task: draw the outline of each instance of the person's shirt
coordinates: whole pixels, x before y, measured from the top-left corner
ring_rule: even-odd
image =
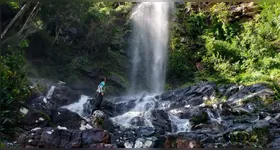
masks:
[[[103,81],[98,85],[97,92],[99,93],[103,93],[105,90],[105,82]]]

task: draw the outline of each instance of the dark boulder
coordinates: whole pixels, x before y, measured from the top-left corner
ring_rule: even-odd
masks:
[[[78,114],[71,111],[67,109],[57,108],[59,109],[55,109],[52,114],[50,120],[51,118],[51,122],[53,125],[65,127],[68,129],[79,129],[81,125],[82,120],[83,120]]]
[[[51,121],[50,117],[52,116],[53,110],[53,105],[48,102],[45,97],[41,96],[34,98],[27,101],[21,109],[20,111],[22,112],[23,116],[24,117],[20,120],[21,124],[25,130],[29,130],[34,128],[37,127],[43,127],[48,126]]]
[[[110,120],[108,115],[102,111],[98,110],[94,111],[92,116],[91,119],[91,124],[97,128],[101,128],[110,132],[114,132],[114,127],[115,127],[111,120]]]
[[[102,130],[97,129],[83,130],[84,131],[78,130],[67,130],[48,127],[46,128],[36,128],[30,131],[28,131],[22,134],[19,138],[19,144],[23,147],[30,147],[41,148],[77,148],[88,147],[93,144],[102,143],[110,144],[110,135]]]
[[[228,103],[231,105],[237,105],[242,102],[248,101],[256,99],[265,99],[274,95],[272,90],[268,89],[265,85],[259,84],[254,84],[256,85],[246,86],[239,87],[239,91],[236,93],[228,97]]]
[[[275,139],[267,145],[267,148],[280,148],[280,138],[276,138],[278,139]]]
[[[209,117],[207,113],[205,112],[201,112],[201,113],[191,118],[190,121],[193,125],[196,125],[202,123],[206,123],[209,119]]]
[[[117,148],[117,145],[111,144],[97,143],[99,144],[93,144],[88,148]]]
[[[275,102],[271,104],[265,108],[265,111],[269,113],[280,113],[280,103],[279,102]]]
[[[59,106],[57,107],[68,105],[78,101],[81,97],[81,94],[76,91],[73,90],[69,87],[63,84],[60,84],[56,85],[54,90],[51,96],[49,101],[54,105]]]
[[[156,133],[164,134],[166,132],[171,132],[172,128],[171,127],[171,120],[170,122],[168,114],[165,111],[161,110],[152,110],[151,115],[152,120],[151,118],[152,123],[156,130]]]

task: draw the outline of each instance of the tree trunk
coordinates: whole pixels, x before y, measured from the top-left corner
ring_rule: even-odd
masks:
[[[57,22],[55,31],[56,33],[55,38],[51,47],[53,47],[53,46],[58,39],[58,38],[60,31],[60,27]]]
[[[27,2],[20,10],[16,15],[10,22],[4,30],[2,34],[1,33],[1,38],[2,40],[5,34],[6,34],[9,29],[19,17],[23,14],[24,14],[24,13],[26,9],[27,7],[28,9],[28,4],[29,6],[30,2]]]
[[[19,37],[25,28],[26,28],[27,24],[34,15],[34,13],[39,4],[39,2],[37,2],[37,3],[34,7],[32,11],[26,20],[23,26],[18,33],[18,35]]]

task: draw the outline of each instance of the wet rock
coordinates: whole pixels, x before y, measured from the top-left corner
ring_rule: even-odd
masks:
[[[198,115],[193,117],[193,118],[190,119],[190,122],[194,125],[196,125],[202,123],[206,123],[209,119],[208,114],[205,112],[200,112],[202,113]]]
[[[202,83],[188,87],[185,88],[172,91],[169,91],[159,96],[158,97],[160,101],[165,101],[167,100],[171,102],[170,107],[173,108],[179,108],[186,105],[195,106],[197,106],[203,103],[203,97],[209,97],[213,94],[214,90],[215,84],[211,83],[206,83],[202,82]]]
[[[90,146],[88,147],[91,148],[117,148],[117,146],[112,144],[109,144],[99,143],[97,144],[93,144]]]
[[[55,125],[56,126],[58,125],[66,127],[70,129],[79,129],[82,119],[79,115],[66,109],[58,108],[53,105],[49,102],[44,102],[45,97],[41,96],[34,99],[25,104],[28,111],[24,116],[21,122],[24,127],[24,129],[29,130],[36,127],[47,127]]]
[[[86,116],[90,116],[93,110],[93,105],[94,99],[88,99],[86,103],[83,105],[84,109],[83,110],[83,114]]]
[[[137,126],[144,126],[145,124],[144,120],[145,121],[146,120],[142,117],[134,117],[130,122],[132,125]]]
[[[164,145],[165,148],[198,148],[202,147],[202,146],[198,140],[191,138],[193,137],[188,137],[184,135],[168,135]]]
[[[97,110],[93,112],[92,117],[92,124],[96,126],[96,127],[99,126],[101,127],[102,126],[104,121],[106,117],[105,113],[99,110]]]
[[[186,108],[182,110],[180,114],[176,115],[178,114],[173,114],[177,116],[178,116],[183,119],[187,119],[192,118],[198,116],[202,114],[203,109],[202,109],[198,107],[193,107],[191,108],[187,108],[186,110]]]
[[[164,143],[164,148],[175,148],[175,144],[176,136],[172,135],[168,135],[166,138],[165,142]]]
[[[231,127],[229,129],[230,131],[241,130],[245,130],[250,127],[251,124],[249,123],[236,123]]]
[[[250,138],[250,134],[248,132],[244,131],[233,131],[235,132],[231,132],[229,136],[230,137],[230,141],[232,142],[236,142],[243,143],[244,141],[248,141]]]
[[[96,110],[95,112],[94,110],[91,120],[92,122],[91,123],[94,127],[99,128],[101,128],[110,132],[113,132],[114,130],[114,126],[112,122],[109,118],[104,112],[100,110]]]
[[[50,122],[51,122],[50,117],[49,115],[44,113],[44,112],[32,110],[30,110],[24,117],[21,121],[21,123],[24,129],[26,130],[30,130],[36,127],[44,127],[49,126]]]
[[[23,115],[22,124],[26,130],[29,130],[36,127],[43,127],[48,125],[50,120],[50,118],[53,112],[52,112],[54,108],[52,104],[48,103],[43,96],[40,96],[33,99],[28,100],[25,104],[25,105],[21,110],[21,111]]]
[[[250,114],[254,112],[255,112],[256,108],[256,107],[248,104],[244,106],[233,107],[231,111],[233,114],[237,115]]]
[[[259,118],[259,116],[255,115],[250,115],[252,116],[247,115],[243,115],[241,116],[237,116],[233,119],[234,123],[252,123],[258,120]]]
[[[272,140],[278,138],[280,138],[280,128],[271,128],[273,129],[269,129],[269,139]]]
[[[81,95],[81,94],[76,91],[72,90],[72,89],[65,85],[57,85],[54,90],[49,101],[54,105],[57,105],[58,107],[68,105],[78,101],[80,99]]]
[[[259,118],[262,119],[263,119],[270,115],[270,113],[264,112],[260,112],[259,114]]]
[[[154,148],[163,148],[164,146],[165,140],[166,142],[166,137],[163,135],[159,135],[161,136],[156,136],[156,140],[154,142]]]
[[[114,104],[110,101],[106,99],[103,98],[103,100],[100,107],[101,107],[101,110],[109,117],[111,117],[115,115],[116,110],[115,106],[116,108],[115,104]],[[93,110],[93,109],[94,108],[90,109]],[[93,107],[93,102],[92,105]]]
[[[279,102],[275,102],[271,104],[267,107],[266,108],[265,110],[269,113],[280,113],[280,103]]]
[[[176,143],[176,145],[177,143],[176,148],[200,148],[202,147],[198,141],[193,140],[186,138],[179,137],[180,138],[177,138]]]
[[[135,142],[134,148],[143,148],[144,146],[145,140],[142,138],[138,138]]]
[[[255,122],[256,123],[251,126],[255,129],[256,128],[262,129],[270,127],[269,126],[269,122],[266,120],[259,120]]]
[[[124,144],[125,148],[133,148],[133,143],[128,141],[127,140]]]
[[[104,143],[109,144],[111,141],[109,133],[99,129],[92,129],[88,130],[83,130],[82,133],[82,140],[84,145],[89,145],[93,143]]]
[[[272,142],[267,145],[267,148],[280,148],[280,138],[276,138],[278,139],[274,139]]]
[[[236,85],[231,85],[224,87],[226,88],[224,93],[221,93],[227,97],[229,97],[234,94],[238,92],[240,90],[240,86]]]
[[[115,116],[123,114],[130,110],[136,106],[136,102],[135,104],[136,100],[134,99],[125,101],[118,102],[116,99],[115,101],[119,103],[117,103],[112,105],[113,107],[113,112],[114,112],[113,116]]]
[[[245,102],[243,101],[248,101],[253,99],[263,99],[264,97],[268,97],[273,95],[273,91],[272,91],[269,89],[264,85],[258,84],[254,84],[256,85],[246,86],[240,87],[240,90],[236,93],[230,96],[228,99],[229,104],[233,106],[234,105],[240,105],[238,104]]]
[[[53,112],[51,116],[51,123],[57,126],[59,125],[60,126],[66,127],[68,129],[79,129],[82,121],[83,120],[79,115],[75,113],[70,111],[71,110],[65,109],[60,108],[58,109],[53,111]]]
[[[136,134],[139,136],[144,137],[142,136],[148,137],[154,134],[155,133],[155,129],[152,127],[140,127],[136,129]]]
[[[134,146],[134,148],[155,148],[156,141],[159,140],[155,137],[149,137],[145,138],[137,138],[134,143],[135,143]],[[132,147],[133,143],[129,142],[127,142],[125,143],[126,147],[127,148]]]
[[[81,131],[79,130],[68,130],[49,127],[45,128],[36,128],[30,131],[28,131],[22,134],[19,138],[19,142],[22,148],[23,147],[30,147],[28,146],[39,148],[76,148],[87,147],[92,144],[97,143],[104,143],[108,144],[110,141],[110,137],[108,133],[98,129],[93,129]]]
[[[276,119],[271,117],[272,116],[268,116],[265,118],[263,119],[268,122],[270,125],[277,126],[279,124],[277,120]]]
[[[65,109],[57,108],[61,103],[55,104],[52,98],[48,99],[46,103],[43,96],[32,99],[33,102],[24,107],[29,110],[22,111],[27,119],[26,123],[30,122],[43,121],[39,123],[32,123],[27,129],[31,129],[35,127],[42,127],[42,130],[37,129],[32,132],[25,133],[23,145],[26,147],[65,147],[69,148],[76,147],[109,148],[119,147],[134,148],[151,148],[155,147],[178,148],[221,147],[249,147],[253,145],[247,145],[244,141],[256,138],[260,141],[260,145],[265,145],[268,140],[272,140],[278,138],[280,134],[277,130],[279,128],[280,116],[280,105],[276,102],[265,108],[259,107],[259,103],[262,98],[270,94],[266,88],[260,85],[244,87],[240,86],[232,85],[217,88],[215,84],[207,83],[203,83],[181,89],[166,92],[156,97],[155,109],[150,112],[149,119],[154,127],[147,127],[144,123],[144,119],[140,116],[132,119],[131,123],[135,128],[126,129],[126,128],[113,124],[109,118],[122,114],[130,110],[136,106],[138,102],[145,101],[145,98],[139,99],[129,98],[125,99],[121,97],[103,101],[101,105],[101,110],[94,111],[92,118],[85,121],[78,115]],[[183,132],[176,134],[171,132],[176,130],[176,126],[171,126],[177,122],[185,121],[188,126],[188,118],[192,126],[190,132]],[[229,101],[210,106],[200,105],[207,99],[212,97],[228,96]],[[91,105],[89,100],[85,105],[84,114],[90,115]],[[100,126],[93,127],[92,129],[85,127],[92,122]],[[65,97],[73,97],[61,92],[55,93],[55,89],[53,95],[65,95]],[[52,124],[61,129],[53,128],[44,128],[44,126],[51,126]],[[112,135],[96,127],[110,131]],[[82,124],[84,126],[83,130],[80,130]],[[112,141],[113,145],[107,145]],[[149,138],[152,136],[156,136],[156,138]],[[35,111],[36,109],[40,111],[39,113]],[[40,114],[42,111],[45,115]]]
[[[151,120],[153,125],[156,129],[156,133],[164,134],[166,132],[171,132],[171,120],[170,122],[169,117],[167,113],[162,110],[152,110],[151,115]]]

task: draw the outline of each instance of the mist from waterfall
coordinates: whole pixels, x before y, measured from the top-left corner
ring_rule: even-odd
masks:
[[[132,95],[136,94],[144,90],[150,93],[160,93],[164,90],[167,59],[167,54],[169,34],[169,19],[174,6],[173,7],[173,3],[163,2],[143,2],[136,7],[133,12],[131,16],[132,23],[133,27],[131,48],[130,50],[132,58],[132,63],[130,83],[130,88],[129,94]]]

